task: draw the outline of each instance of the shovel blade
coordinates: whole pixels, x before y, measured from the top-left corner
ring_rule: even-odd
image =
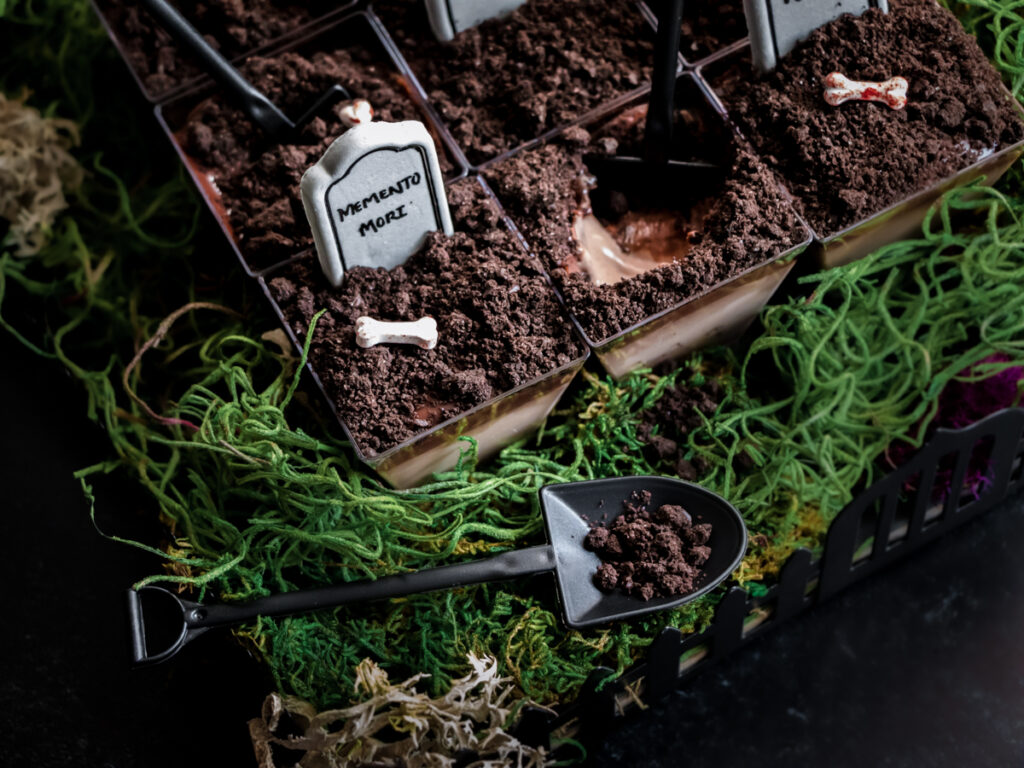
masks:
[[[541,488],[540,497],[550,541],[554,551],[558,589],[566,624],[573,628],[583,628],[636,617],[679,606],[701,597],[723,581],[738,567],[746,550],[747,540],[746,527],[738,510],[724,499],[702,487],[674,478],[651,476],[637,476],[552,485]],[[593,523],[608,524],[623,513],[622,504],[633,492],[647,490],[652,494],[650,509],[654,510],[665,504],[681,505],[692,515],[695,523],[709,523],[713,526],[710,542],[711,556],[702,567],[697,589],[690,593],[645,601],[617,590],[609,593],[602,592],[594,583],[594,576],[601,562],[596,554],[584,548],[583,542]]]
[[[725,180],[726,173],[722,166],[706,162],[670,160],[661,164],[650,163],[638,157],[589,155],[586,159],[587,167],[596,175],[599,187],[642,194],[660,201],[661,205],[681,199],[697,199],[711,195]]]

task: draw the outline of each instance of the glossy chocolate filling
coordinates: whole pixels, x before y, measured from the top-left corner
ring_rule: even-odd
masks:
[[[695,201],[682,200],[675,206],[644,205],[615,190],[606,195],[597,195],[597,183],[593,176],[586,176],[579,185],[580,205],[573,219],[572,236],[577,248],[577,260],[567,265],[568,271],[586,273],[595,285],[611,285],[666,265],[685,262],[712,203],[706,198]],[[591,196],[592,191],[597,199],[605,198],[605,205],[598,204],[597,211]]]

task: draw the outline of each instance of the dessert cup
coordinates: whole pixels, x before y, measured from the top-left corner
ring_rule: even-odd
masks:
[[[540,257],[578,327],[606,369],[617,379],[634,370],[679,358],[703,346],[733,340],[745,330],[794,266],[796,257],[810,242],[810,233],[795,214],[773,176],[757,162],[712,103],[699,77],[684,74],[677,79],[677,138],[672,153],[678,160],[719,162],[723,180],[706,188],[695,178],[693,196],[684,193],[679,214],[689,216],[691,252],[680,260],[602,286],[574,273],[583,271],[578,238],[573,246],[567,216],[579,217],[581,202],[573,212],[571,193],[541,198],[556,183],[573,172],[587,174],[601,164],[595,154],[612,148],[612,154],[633,155],[642,143],[641,126],[645,100],[639,99],[610,119],[570,129],[550,143],[488,165],[484,171],[527,245]],[[602,189],[601,175],[598,171],[596,193]]]
[[[932,204],[949,190],[977,181],[991,186],[1024,152],[1024,126],[1020,120],[1021,110],[977,46],[952,15],[927,0],[893,0],[888,17],[873,9],[860,18],[844,17],[823,27],[781,61],[775,75],[754,79],[746,46],[700,69],[729,116],[792,193],[796,207],[815,234],[813,252],[822,268],[848,264],[887,244],[914,235]],[[872,79],[907,75],[910,82],[909,104],[899,111],[882,104],[848,103],[832,108],[824,102],[822,77],[837,66],[850,68],[853,77]],[[875,60],[857,47],[894,40],[906,40],[904,47]],[[803,143],[818,142],[823,149],[816,155],[795,144],[797,134]],[[813,93],[789,86],[794,81],[809,83]],[[778,130],[785,119],[787,131]]]
[[[474,440],[481,462],[512,442],[528,436],[543,422],[590,353],[563,310],[540,265],[525,250],[479,176],[456,181],[450,188],[456,234],[448,238],[438,233],[406,265],[390,272],[357,268],[349,273],[341,289],[331,289],[319,273],[314,254],[304,254],[261,275],[258,280],[296,347],[301,349],[311,314],[325,305],[332,308],[318,323],[309,354],[308,369],[360,459],[394,487],[402,489],[419,485],[433,474],[453,468]],[[437,317],[442,338],[434,352],[396,346],[366,350],[351,342],[353,314],[364,313],[390,321],[397,305],[411,301],[402,292],[418,293],[404,312]],[[488,381],[513,381],[507,388],[478,389],[486,371]],[[477,243],[472,250],[455,242],[465,235]],[[422,363],[423,355],[444,355],[435,362]],[[436,295],[442,282],[451,298]],[[490,262],[476,267],[474,256]],[[505,335],[496,326],[513,329]]]
[[[505,19],[493,19],[460,34],[449,44],[438,43],[431,33],[422,0],[372,0],[371,10],[380,20],[395,51],[404,59],[433,108],[474,169],[525,146],[532,145],[602,108],[648,90],[654,33],[645,11],[636,0],[531,0]]]
[[[318,160],[331,142],[346,129],[334,113],[314,120],[293,144],[275,145],[225,100],[223,94],[210,83],[156,108],[156,116],[247,273],[253,275],[313,247],[312,236],[302,206],[298,185],[301,174]],[[270,95],[287,113],[299,110],[288,102],[303,103],[336,82],[331,72],[347,78],[343,84],[357,96],[377,97],[376,116],[391,121],[410,119],[423,121],[434,138],[443,173],[448,181],[464,176],[465,171],[449,137],[431,121],[425,106],[399,63],[393,60],[377,35],[377,24],[368,14],[356,12],[337,20],[316,33],[300,38],[260,57],[250,57],[242,67],[243,73],[262,72],[253,83],[260,88],[271,87]],[[295,86],[294,77],[305,76],[308,94]]]
[[[192,60],[187,52],[179,50],[167,34],[140,9],[138,13],[148,22],[148,28],[130,29],[140,23],[128,17],[129,9],[134,10],[133,5],[121,0],[91,0],[93,7],[144,96],[154,104],[166,101],[196,85],[204,76],[200,66]],[[257,17],[252,6],[226,28],[225,19],[207,20],[195,12],[195,3],[183,5],[180,9],[229,60],[239,61],[250,55],[269,50],[292,38],[352,9],[358,1],[331,3],[319,0],[307,3],[284,0],[268,0]],[[226,6],[225,0],[210,0],[202,4],[205,11]]]

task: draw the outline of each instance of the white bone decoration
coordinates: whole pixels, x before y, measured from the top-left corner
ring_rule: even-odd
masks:
[[[349,128],[359,124],[363,124],[371,122],[374,114],[372,106],[368,100],[364,99],[356,99],[342,104],[338,110],[338,115],[345,126]]]
[[[508,14],[523,4],[526,0],[425,0],[431,28],[438,40],[445,42],[451,41],[457,34],[488,19]]]
[[[860,15],[870,8],[879,8],[883,13],[888,13],[888,0],[744,0],[744,7],[751,44],[751,50],[754,67],[761,72],[774,70],[777,62],[817,28],[847,13]]]
[[[452,235],[453,229],[434,143],[427,129],[418,120],[394,123],[360,122],[350,128],[330,146],[318,162],[304,173],[300,184],[302,200],[312,231],[321,266],[328,280],[340,287],[346,270],[357,266],[393,268],[402,264],[422,246],[429,233],[437,230]]]
[[[897,76],[882,82],[859,81],[853,80],[838,72],[831,72],[824,80],[825,87],[824,98],[829,105],[838,106],[848,101],[854,100],[882,102],[897,111],[906,107],[909,84],[905,78]]]
[[[426,350],[434,349],[438,341],[438,329],[436,319],[429,317],[423,317],[416,321],[392,322],[382,321],[366,316],[357,318],[355,327],[356,333],[356,342],[360,347],[368,348],[381,344],[414,344]]]

